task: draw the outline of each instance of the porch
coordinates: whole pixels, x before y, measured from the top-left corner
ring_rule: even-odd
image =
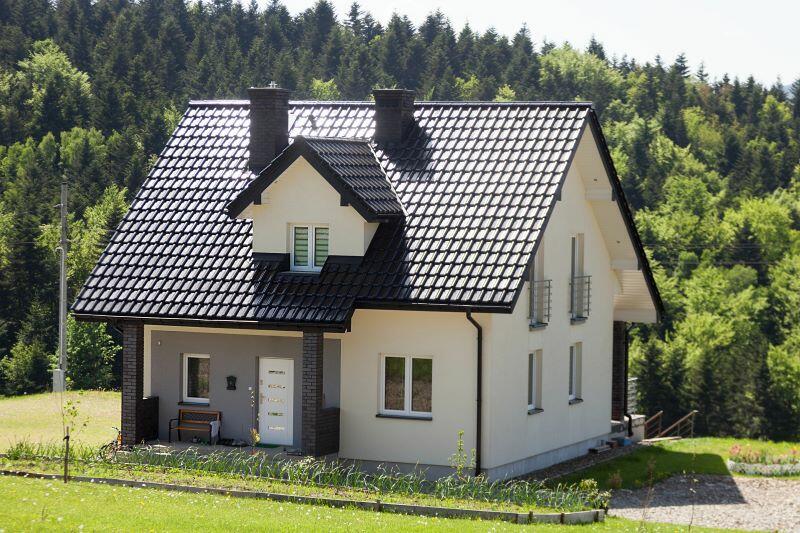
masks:
[[[275,447],[259,447],[254,450],[265,453],[291,453],[318,456],[339,452],[339,426],[340,339],[327,339],[320,329],[311,329],[300,332],[277,332],[232,330],[224,328],[188,328],[153,326],[127,321],[120,325],[123,333],[122,436],[124,445],[156,440],[163,444],[171,439],[175,449],[210,440],[206,431],[182,431],[183,443],[174,431],[170,431],[170,420],[178,417],[179,409],[221,414],[219,433],[220,438],[250,443],[255,432],[262,444]]]

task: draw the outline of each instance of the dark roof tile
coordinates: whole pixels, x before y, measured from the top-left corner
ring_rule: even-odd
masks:
[[[251,253],[251,221],[230,218],[225,208],[257,178],[248,169],[248,102],[192,102],[72,307],[78,314],[214,319],[277,322],[345,324],[358,303],[374,305],[442,304],[479,309],[510,309],[590,108],[584,104],[416,103],[416,128],[400,146],[380,146],[368,141],[374,133],[373,106],[367,103],[290,103],[290,127],[293,140],[302,135],[309,146],[372,211],[385,215],[402,213],[402,217],[381,223],[363,260],[359,262],[329,261],[319,275],[284,274],[288,259]]]

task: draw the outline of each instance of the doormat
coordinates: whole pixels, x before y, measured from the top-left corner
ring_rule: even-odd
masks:
[[[224,438],[219,440],[219,444],[221,445],[233,447],[245,447],[249,445],[245,440],[237,439]]]
[[[272,444],[264,443],[260,443],[260,442],[256,444],[255,447],[266,448],[277,448],[281,446],[281,445]]]

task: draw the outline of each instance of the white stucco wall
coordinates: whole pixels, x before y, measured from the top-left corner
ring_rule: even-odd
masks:
[[[330,227],[329,255],[363,256],[377,227],[377,223],[368,223],[351,206],[340,206],[340,194],[301,156],[283,174],[263,192],[261,205],[250,205],[244,216],[253,218],[253,248],[254,252],[285,253],[290,252],[289,228],[291,224],[326,224]]]
[[[573,166],[569,173],[559,201],[544,234],[544,279],[551,279],[552,314],[546,328],[530,331],[528,325],[529,284],[527,283],[512,315],[484,315],[480,321],[484,326],[486,352],[485,367],[486,435],[483,464],[484,468],[494,468],[586,440],[607,435],[610,429],[613,319],[613,295],[618,285],[600,229],[585,194],[583,181],[577,168]],[[584,272],[591,276],[591,309],[589,318],[583,323],[571,324],[569,312],[569,284],[571,253],[571,235],[584,233]],[[528,353],[542,349],[542,412],[528,415],[527,402]],[[569,345],[582,341],[581,403],[570,405],[568,399]]]
[[[352,332],[342,335],[340,458],[447,466],[449,457],[455,452],[459,430],[464,430],[465,448],[473,448],[475,439],[476,349],[476,329],[467,321],[464,313],[357,310],[352,319]],[[380,363],[382,354],[432,356],[432,420],[413,420],[376,417],[379,407]]]
[[[562,449],[573,455],[584,452],[588,441],[606,436],[610,431],[613,305],[622,288],[613,264],[630,264],[622,226],[611,216],[617,208],[605,184],[599,159],[584,151],[569,171],[562,193],[544,233],[544,279],[551,279],[552,312],[548,326],[531,332],[528,321],[529,288],[526,282],[513,314],[475,314],[484,329],[483,465],[484,469],[523,468],[518,462]],[[357,310],[352,318],[351,332],[329,336],[341,340],[340,398],[341,430],[339,457],[354,460],[448,466],[448,458],[455,452],[458,431],[463,430],[466,450],[475,448],[476,332],[462,312],[440,312]],[[285,253],[289,251],[288,226],[293,223],[324,223],[330,226],[330,255],[363,255],[377,226],[365,222],[353,208],[340,206],[339,194],[304,160],[298,160],[266,191],[262,205],[251,206],[248,212],[254,219],[254,251]],[[380,370],[381,354],[433,357],[432,421],[375,417],[379,410]],[[584,233],[584,270],[591,278],[591,311],[588,320],[571,325],[569,313],[570,236]],[[542,349],[542,412],[528,415],[527,402],[528,353]],[[568,399],[569,345],[582,342],[581,403],[570,405]],[[146,389],[154,371],[146,352]],[[606,226],[615,223],[612,234]]]

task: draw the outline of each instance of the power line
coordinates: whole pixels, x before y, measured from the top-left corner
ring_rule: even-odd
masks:
[[[643,246],[654,248],[662,248],[664,247],[684,249],[714,249],[712,245],[685,245],[679,246],[668,243],[644,243]],[[740,243],[738,244],[731,244],[721,245],[716,249],[739,248],[748,249],[761,247],[762,245],[758,243]]]
[[[697,262],[693,261],[679,262],[681,261],[669,262],[660,261],[659,264],[663,265],[674,266],[687,265],[704,266],[708,265],[715,266],[725,266],[748,265],[773,265],[779,263],[779,261],[745,261],[723,262],[717,262],[711,261],[705,262],[701,261]]]

